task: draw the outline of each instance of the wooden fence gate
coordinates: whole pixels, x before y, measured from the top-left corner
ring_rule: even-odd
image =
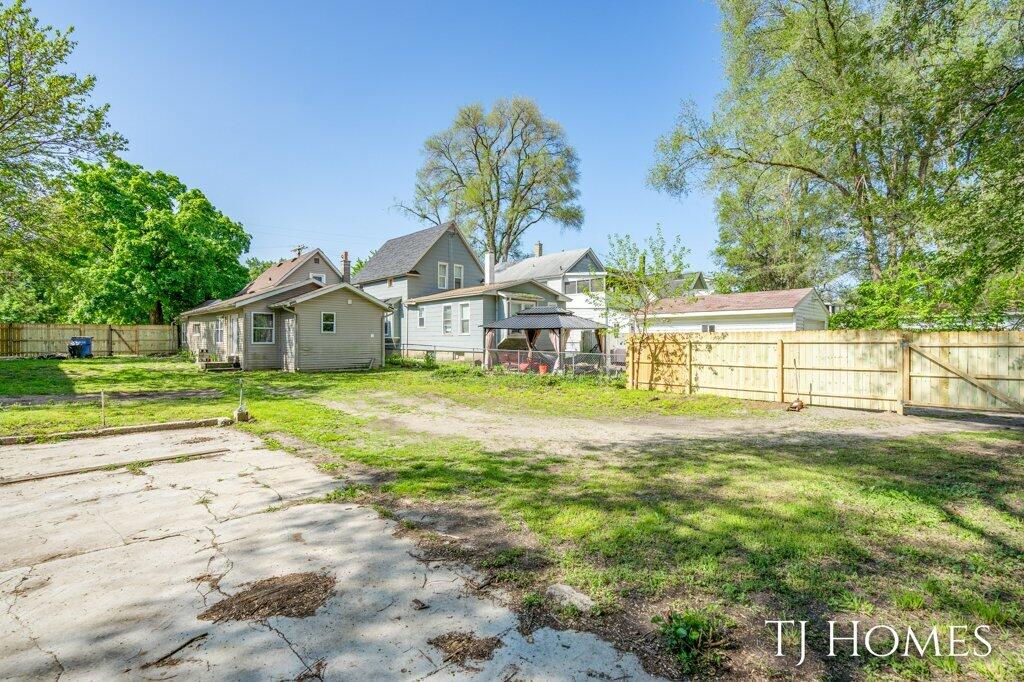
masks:
[[[706,393],[758,400],[788,402],[799,397],[809,404],[903,412],[904,405],[980,411],[1024,412],[1024,332],[919,332],[838,330],[834,331],[652,334],[641,351],[636,334],[630,338],[627,370],[630,386],[695,394]]]
[[[43,355],[66,354],[69,341],[74,336],[92,337],[92,351],[94,356],[133,355],[154,355],[175,353],[179,347],[177,328],[172,325],[109,325],[19,324],[0,324],[0,357],[34,357]]]

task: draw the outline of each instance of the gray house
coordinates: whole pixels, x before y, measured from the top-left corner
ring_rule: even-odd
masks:
[[[303,371],[382,366],[384,362],[384,318],[391,310],[386,304],[347,282],[348,258],[343,254],[343,269],[339,271],[319,248],[305,254],[276,263],[231,298],[209,301],[180,315],[183,345],[198,358],[215,358],[245,370],[268,369]]]
[[[495,282],[492,254],[487,255],[487,266],[482,266],[470,245],[454,223],[450,222],[390,240],[384,244],[354,277],[352,281],[374,296],[388,303],[395,310],[385,327],[389,345],[413,351],[435,349],[462,351],[483,349],[483,324],[511,316],[532,305],[561,303],[567,300],[566,296],[530,278]]]

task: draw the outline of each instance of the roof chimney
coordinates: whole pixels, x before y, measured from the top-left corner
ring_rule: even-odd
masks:
[[[493,251],[489,250],[485,253],[484,260],[484,284],[488,285],[494,283],[495,273],[495,260]]]
[[[341,256],[342,274],[342,283],[350,283],[351,279],[351,265],[348,251],[344,251]]]
[[[534,246],[534,256],[539,257],[543,255],[543,245],[541,241],[537,241]]]

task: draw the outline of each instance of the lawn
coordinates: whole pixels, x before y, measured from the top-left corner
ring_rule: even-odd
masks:
[[[650,616],[662,611],[715,620],[726,634],[723,647],[684,664],[704,673],[718,668],[724,675],[767,677],[794,673],[793,660],[775,660],[764,619],[810,619],[809,658],[798,677],[1023,679],[1024,671],[1024,439],[1018,431],[991,431],[896,438],[818,434],[827,440],[709,436],[669,438],[571,457],[547,453],[540,442],[534,450],[487,450],[474,440],[404,432],[320,405],[316,399],[360,392],[443,398],[467,405],[522,413],[614,419],[669,415],[778,419],[762,407],[724,399],[686,399],[628,390],[599,381],[490,376],[454,369],[402,369],[360,374],[245,373],[248,401],[258,421],[240,427],[265,437],[316,446],[319,466],[342,475],[355,466],[388,472],[378,483],[357,492],[386,511],[404,501],[491,510],[509,529],[526,531],[534,544],[467,559],[488,571],[521,602],[524,612],[544,607],[543,586],[559,580],[586,592],[599,603],[595,614],[554,613],[556,619],[617,637],[627,649],[632,628],[650,630]],[[107,420],[125,422],[227,414],[239,375],[200,374],[178,361],[24,361],[2,366],[1,394],[222,387],[226,398],[195,401],[145,401],[111,409]],[[990,657],[860,659],[852,671],[845,659],[826,657],[825,620],[913,626],[991,624],[994,653]],[[53,405],[0,411],[0,434],[56,431],[96,420],[95,405]]]

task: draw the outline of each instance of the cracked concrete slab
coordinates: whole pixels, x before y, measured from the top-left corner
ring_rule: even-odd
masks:
[[[412,540],[392,536],[396,525],[367,508],[349,504],[286,504],[318,497],[341,484],[302,459],[265,448],[259,440],[233,429],[208,429],[67,442],[57,446],[15,446],[0,448],[0,471],[83,467],[79,462],[116,456],[133,460],[195,448],[189,439],[215,437],[200,447],[227,447],[232,451],[209,459],[153,464],[138,475],[123,470],[94,472],[0,487],[0,645],[0,679],[104,679],[120,675],[133,679],[293,679],[299,676],[336,680],[491,679],[649,679],[634,656],[622,654],[592,634],[543,629],[526,638],[518,632],[516,615],[496,600],[467,589],[465,579],[473,574],[466,566],[419,563]],[[259,622],[209,622],[197,618],[207,607],[261,579],[301,572],[327,572],[336,579],[332,595],[308,619],[271,616]],[[460,668],[426,641],[450,630],[502,639],[492,658]],[[413,599],[429,604],[429,609],[414,609]]]

